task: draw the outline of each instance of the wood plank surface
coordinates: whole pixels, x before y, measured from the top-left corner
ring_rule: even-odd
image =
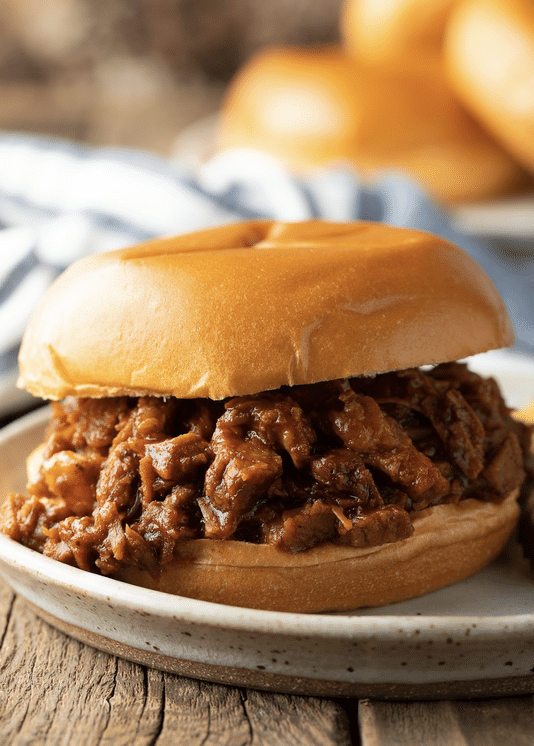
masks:
[[[359,704],[359,721],[362,746],[532,746],[534,742],[534,709],[532,696],[487,700],[400,703],[396,702],[374,702],[363,699]]]
[[[328,699],[268,693],[197,681],[157,671],[119,659],[78,642],[46,624],[0,579],[0,746],[172,746],[246,745],[263,746],[350,746],[354,741],[351,737],[347,706]]]

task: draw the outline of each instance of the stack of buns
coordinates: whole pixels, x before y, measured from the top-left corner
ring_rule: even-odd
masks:
[[[218,148],[256,148],[270,153],[298,172],[347,163],[363,175],[373,175],[383,169],[398,170],[413,176],[438,201],[447,204],[486,200],[523,191],[531,187],[534,165],[534,7],[526,0],[363,0],[346,0],[340,19],[342,43],[339,47],[303,48],[282,47],[265,49],[249,59],[232,81],[223,102],[218,133]]]

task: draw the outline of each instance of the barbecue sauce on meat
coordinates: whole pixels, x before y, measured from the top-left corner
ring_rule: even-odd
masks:
[[[411,514],[430,506],[472,498],[499,502],[525,479],[524,426],[513,421],[495,382],[470,372],[464,364],[450,363],[426,371],[411,369],[377,376],[290,387],[219,402],[155,397],[91,399],[68,398],[52,405],[52,416],[37,473],[28,486],[28,495],[10,494],[1,509],[0,530],[25,545],[73,566],[109,574],[126,564],[151,569],[171,561],[176,542],[201,538],[246,541],[272,545],[289,552],[304,551],[324,541],[364,548],[409,538],[413,532]]]

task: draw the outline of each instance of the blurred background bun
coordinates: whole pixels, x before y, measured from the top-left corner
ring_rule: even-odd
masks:
[[[345,0],[340,17],[341,33],[345,47],[352,54],[373,64],[392,63],[401,58],[409,58],[420,59],[425,56],[439,56],[448,15],[455,0]]]
[[[318,166],[349,165],[368,175],[382,169],[394,169],[409,173],[424,185],[437,200],[448,203],[491,198],[505,194],[517,187],[523,177],[521,168],[486,132],[456,98],[446,83],[440,58],[432,56],[423,67],[408,57],[388,67],[374,66],[335,47],[315,49],[280,47],[259,52],[248,61],[232,81],[222,104],[218,143],[219,148],[250,147],[266,151],[298,170],[305,171]]]
[[[446,41],[446,59],[450,82],[455,92],[478,119],[525,167],[534,173],[534,3],[530,0],[464,0],[456,3],[447,26]]]

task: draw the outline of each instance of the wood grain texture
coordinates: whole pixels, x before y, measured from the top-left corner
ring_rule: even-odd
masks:
[[[534,711],[533,698],[529,696],[501,699],[461,701],[399,703],[362,700],[359,704],[359,721],[362,746],[509,746],[531,746],[534,742]]]
[[[262,692],[202,682],[158,671],[117,658],[76,641],[51,627],[36,616],[23,600],[15,596],[4,582],[0,581],[0,745],[5,746],[164,746],[196,746],[212,744],[238,746],[274,746],[280,744],[299,746],[351,746],[350,722],[344,706],[334,700]]]
[[[449,702],[404,703],[400,704],[383,702],[374,702],[362,700],[359,706],[360,727],[362,742],[362,746],[409,746],[468,746],[453,714]]]

